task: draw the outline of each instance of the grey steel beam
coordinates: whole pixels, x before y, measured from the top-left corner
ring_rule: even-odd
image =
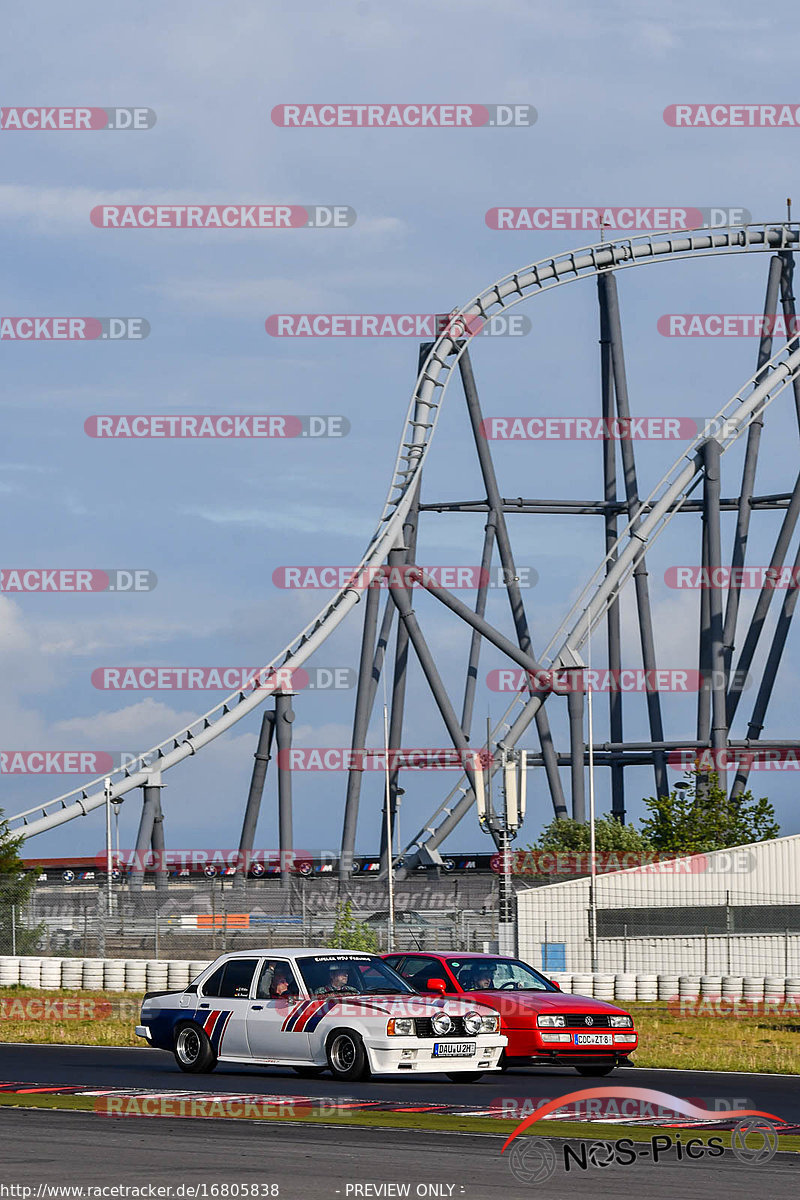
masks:
[[[288,854],[293,848],[292,775],[291,767],[286,760],[290,759],[292,744],[292,724],[295,718],[291,702],[292,695],[278,692],[275,697],[275,734],[278,756],[278,815],[281,887],[287,890],[291,885],[291,876],[288,866]]]
[[[733,721],[764,626],[776,588],[766,583],[762,587],[751,619],[736,668],[730,678],[727,703],[727,722],[729,726]],[[770,570],[777,571],[781,568],[800,514],[800,473],[798,475],[790,504],[784,516],[769,563]]]
[[[151,842],[152,849],[156,857],[155,886],[156,893],[164,893],[168,887],[168,871],[164,862],[165,843],[164,826],[164,819],[161,801],[161,792],[163,784],[153,788],[156,794]]]
[[[468,349],[465,349],[459,361],[459,368],[479,464],[488,502],[495,516],[495,535],[517,638],[520,647],[528,656],[533,657],[532,642],[506,523],[502,508],[502,502],[488,441],[482,432],[483,416]],[[536,715],[536,724],[545,764],[545,772],[555,814],[566,811],[563,790],[554,752],[548,716],[541,707]]]
[[[708,657],[711,674],[710,689],[712,714],[710,735],[712,748],[723,748],[727,739],[726,704],[726,680],[723,638],[723,615],[722,588],[713,586],[707,589],[709,596],[709,622]],[[704,514],[703,519],[707,534],[709,577],[712,583],[721,564],[721,539],[719,501],[720,491],[720,444],[714,439],[710,439],[703,444],[704,469]]]
[[[606,310],[608,335],[610,340],[617,414],[622,421],[630,421],[630,410],[617,288],[613,272],[604,272],[598,278],[601,308]],[[656,660],[645,555],[638,558],[633,574],[636,598],[643,666],[646,671],[656,671]],[[641,521],[641,506],[639,498],[633,443],[631,439],[622,439],[620,443],[628,516],[631,523],[631,535],[635,537]],[[660,741],[663,737],[663,723],[658,692],[647,690],[646,699],[652,741]],[[657,752],[654,765],[656,791],[659,796],[668,795],[666,764]],[[607,575],[612,575],[614,567],[612,563]]]
[[[703,588],[700,593],[699,618],[699,637],[698,664],[700,680],[697,703],[697,737],[706,744],[709,740],[711,725],[710,660],[710,598],[709,589]],[[707,522],[704,514],[701,536],[701,568],[707,572],[709,561]]]
[[[390,581],[390,594],[398,610],[399,619],[405,626],[419,663],[443,720],[445,727],[454,747],[468,756],[471,747],[460,726],[455,712],[437,669],[436,664],[420,628],[410,600],[410,596],[407,588]],[[466,764],[465,770],[470,790],[467,794],[470,804],[474,802],[475,790],[475,777],[471,764]]]
[[[582,823],[586,821],[584,760],[585,756],[583,724],[584,718],[584,697],[582,691],[572,690],[567,695],[570,736],[570,752],[569,761],[571,776],[572,819]]]
[[[795,304],[795,298],[793,290],[794,256],[793,251],[781,251],[779,255],[782,265],[780,290],[781,294],[781,301],[785,322],[788,340],[793,336],[798,328],[797,323]],[[798,426],[800,430],[800,379],[793,379],[793,390]]]
[[[729,673],[734,647],[740,597],[740,587],[737,580],[737,572],[745,562],[751,512],[750,501],[753,495],[761,433],[763,426],[763,414],[757,411],[749,426],[744,460],[735,534],[731,562],[732,573],[725,613],[723,634],[725,671]],[[774,320],[777,307],[778,295],[784,264],[779,256],[774,256],[770,260],[764,308],[765,327],[760,340],[757,361],[757,371],[761,371],[772,355],[772,336],[770,323]]]
[[[767,710],[772,694],[779,665],[782,657],[798,597],[798,585],[794,581],[786,592],[777,624],[775,628],[762,679],[748,727],[748,742],[757,741],[763,728]],[[743,766],[738,771],[731,790],[731,798],[735,799],[744,791],[749,773],[749,768]],[[794,564],[793,581],[797,579],[797,574],[800,570],[800,549],[798,549]]]
[[[131,873],[131,891],[141,891],[143,883],[144,870],[140,866],[148,852],[152,848],[153,828],[159,800],[160,773],[151,771],[148,775],[148,782],[142,786],[142,792],[143,802],[136,842],[136,853],[134,869]]]
[[[605,519],[605,554],[608,561],[607,574],[617,557],[614,548],[618,536],[617,513],[623,509],[618,500],[616,470],[616,448],[613,440],[608,438],[603,441],[603,464]],[[607,305],[603,303],[598,279],[598,297],[600,318],[601,383],[602,415],[608,429],[614,416],[614,368]],[[613,671],[621,668],[621,635],[619,601],[616,596],[608,607],[606,620],[609,669]],[[611,770],[611,815],[624,824],[625,812],[624,777],[622,770],[615,766]],[[623,711],[621,694],[610,692],[609,697],[609,732],[614,741],[623,741]],[[584,776],[581,762],[580,781],[583,789]]]
[[[473,630],[466,673],[464,697],[462,708],[461,726],[466,736],[470,736],[481,644],[481,635],[477,630]],[[488,584],[495,539],[496,519],[494,510],[490,510],[485,528],[481,562],[481,572],[474,611],[479,616],[484,617],[488,592]]]
[[[375,640],[380,594],[379,584],[375,583],[366,588],[366,595],[355,708],[351,741],[351,750],[365,749],[367,734],[377,682],[374,677],[375,661]],[[338,869],[340,878],[349,878],[352,872],[363,766],[349,768],[342,833],[341,850]]]
[[[543,513],[561,515],[604,515],[611,513],[618,515],[626,512],[628,507],[625,501],[608,502],[604,501],[502,498],[502,511],[507,514]],[[490,511],[490,506],[484,501],[469,500],[461,501],[420,504],[419,511],[469,513],[482,513]],[[750,510],[770,510],[788,506],[792,493],[778,493],[771,495],[751,497]],[[702,512],[702,501],[687,500],[675,508],[676,512],[697,514]],[[724,497],[720,501],[721,511],[738,511],[739,498]],[[651,510],[647,503],[641,503],[639,512],[644,515]]]
[[[254,762],[239,844],[241,859],[234,881],[236,888],[244,888],[247,879],[249,864],[249,856],[253,850],[268,765],[270,760],[275,721],[274,710],[265,710],[262,718],[257,745],[254,755]]]

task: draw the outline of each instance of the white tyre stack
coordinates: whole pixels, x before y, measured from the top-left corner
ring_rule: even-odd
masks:
[[[800,977],[787,976],[785,982],[785,992],[786,1000],[794,1003],[800,1009]]]
[[[741,1000],[743,993],[743,977],[726,975],[722,977],[722,988],[721,993],[723,998],[737,1000]]]
[[[594,990],[594,978],[592,974],[586,973],[573,974],[572,987],[573,993],[584,996],[592,997]]]
[[[764,981],[764,1001],[779,1002],[784,1001],[787,990],[786,985],[787,981],[784,976],[768,975]]]
[[[167,986],[172,989],[183,990],[187,987],[190,981],[189,976],[189,962],[181,961],[168,961],[168,977]]]
[[[20,958],[19,984],[24,987],[33,988],[37,989],[41,987],[41,958],[25,957]]]
[[[746,976],[743,980],[743,999],[745,1002],[759,1004],[763,1003],[764,997],[764,977]]]
[[[125,991],[125,960],[115,959],[109,959],[105,961],[103,975],[103,985],[105,990],[120,991]]]
[[[41,968],[40,985],[43,989],[49,989],[53,990],[60,989],[62,985],[62,959],[58,958],[46,958],[42,960]]]
[[[568,993],[572,991],[573,975],[562,972],[547,972],[546,977],[558,984],[561,991]],[[192,967],[198,964],[191,963]]]
[[[615,994],[614,998],[619,1001],[635,1001],[637,997],[636,986],[636,975],[632,973],[622,973],[615,976],[614,992]]]
[[[701,993],[702,997],[715,998],[719,998],[722,993],[722,976],[704,975],[700,979]]]
[[[656,974],[638,974],[636,989],[638,1001],[649,1002],[655,1002],[658,998],[658,978]]]
[[[4,957],[0,959],[0,987],[14,986],[19,984],[20,967],[20,959],[16,957]]]
[[[700,977],[692,975],[683,975],[679,977],[679,996],[681,1000],[694,1000],[699,998],[700,994]]]
[[[83,963],[82,986],[84,990],[102,990],[104,977],[104,959],[85,959]]]
[[[82,985],[83,971],[83,959],[75,958],[69,958],[62,961],[61,978],[62,987],[66,989],[80,989]]]
[[[615,990],[615,976],[611,974],[596,974],[594,977],[594,984],[593,995],[595,999],[601,1000],[613,1003]]]
[[[149,960],[146,965],[146,987],[148,991],[166,990],[168,985],[168,962],[159,960]]]
[[[679,993],[679,976],[676,974],[659,974],[657,980],[657,993],[659,1001],[668,1001],[675,998]]]
[[[146,960],[140,959],[134,960],[126,960],[125,967],[125,984],[126,990],[138,992],[144,992],[147,988],[146,968],[147,966]]]

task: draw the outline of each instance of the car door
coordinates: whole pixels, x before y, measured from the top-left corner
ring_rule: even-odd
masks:
[[[302,1030],[303,1015],[313,1002],[301,999],[296,974],[288,960],[277,958],[262,960],[253,997],[249,1003],[247,1017],[247,1039],[252,1057],[263,1061],[308,1061],[310,1057],[309,1034]],[[289,985],[285,992],[279,993],[280,984],[276,981],[284,978]]]
[[[237,958],[228,960],[201,986],[197,1006],[197,1017],[219,1057],[249,1057],[246,1026],[252,982],[259,962],[258,958]]]

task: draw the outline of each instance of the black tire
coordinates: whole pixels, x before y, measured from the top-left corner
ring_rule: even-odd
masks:
[[[174,1052],[175,1060],[181,1070],[188,1073],[205,1073],[213,1071],[217,1063],[217,1055],[205,1031],[194,1023],[186,1023],[176,1030]]]
[[[506,1053],[505,1048],[501,1053],[498,1065],[501,1072],[506,1072],[510,1068],[511,1064]]]
[[[609,1065],[594,1065],[576,1066],[575,1068],[578,1073],[583,1076],[592,1076],[599,1077],[608,1075],[615,1069],[615,1064]]]
[[[466,1072],[446,1072],[448,1078],[455,1083],[471,1083],[477,1081],[483,1077],[484,1072],[480,1071],[464,1071]]]
[[[322,1067],[300,1066],[296,1066],[292,1068],[296,1074],[302,1078],[316,1078],[322,1075],[326,1068]]]
[[[329,1069],[336,1079],[344,1081],[354,1081],[368,1078],[370,1074],[368,1058],[361,1037],[351,1030],[341,1028],[333,1031],[329,1037],[326,1046]]]

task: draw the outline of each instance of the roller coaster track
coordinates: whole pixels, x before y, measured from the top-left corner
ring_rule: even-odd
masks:
[[[111,773],[111,799],[116,800],[147,783],[153,770],[162,772],[189,758],[253,711],[278,689],[262,685],[280,670],[291,671],[305,663],[358,604],[367,581],[385,562],[390,551],[401,542],[403,525],[412,505],[449,382],[479,318],[486,321],[529,298],[571,282],[650,263],[720,255],[791,250],[800,245],[800,224],[771,223],[624,238],[592,245],[547,258],[504,277],[452,315],[448,329],[433,344],[421,368],[409,405],[389,491],[380,520],[353,576],[320,613],[247,684],[174,735],[141,754],[136,761]],[[596,623],[645,552],[698,482],[702,468],[698,453],[701,437],[689,446],[643,504],[636,529],[631,521],[621,533],[614,551],[600,565],[547,647],[545,660],[555,666],[583,665],[578,654],[589,630]],[[793,338],[717,414],[729,422],[720,449],[726,451],[752,419],[800,372],[800,352]],[[105,777],[100,777],[46,802],[7,818],[14,835],[30,838],[97,809],[105,803]],[[494,731],[511,748],[541,707],[542,698],[517,696]],[[473,802],[469,790],[457,784],[438,811],[449,811],[448,802],[460,789],[464,795],[461,804]],[[517,704],[523,708],[511,725],[508,719]],[[616,560],[606,574],[607,564],[616,552]]]

